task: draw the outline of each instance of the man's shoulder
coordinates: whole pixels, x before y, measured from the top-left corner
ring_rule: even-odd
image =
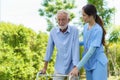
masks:
[[[79,29],[75,26],[73,26],[69,25],[70,29],[73,30],[77,30]]]
[[[53,27],[50,32],[54,32],[54,31],[58,30],[58,27]]]

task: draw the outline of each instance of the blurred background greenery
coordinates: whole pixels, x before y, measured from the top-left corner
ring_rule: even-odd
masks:
[[[63,9],[68,10],[70,13],[71,21],[72,21],[77,17],[77,20],[78,18],[77,22],[73,22],[74,24],[75,25],[79,27],[77,28],[81,31],[83,27],[82,27],[84,23],[82,22],[81,15],[79,12],[80,9],[77,9],[77,8],[75,4],[75,0],[44,0],[41,4],[42,7],[40,7],[38,13],[46,19],[48,27],[47,29],[48,33],[39,31],[37,34],[34,30],[33,30],[21,24],[16,25],[16,24],[11,23],[7,22],[0,22],[0,80],[35,80],[37,72],[41,69],[42,69],[44,62],[44,57],[46,50],[47,43],[49,35],[49,31],[55,26],[57,25],[55,20],[55,15],[58,10]],[[105,53],[107,56],[109,60],[108,67],[108,73],[109,73],[108,77],[114,76],[116,78],[113,80],[119,80],[120,70],[120,50],[119,52],[120,46],[120,25],[114,25],[116,24],[112,23],[112,19],[116,10],[114,9],[116,8],[108,8],[105,1],[103,0],[97,0],[99,1],[91,0],[87,0],[87,3],[89,3],[93,4],[97,7],[98,11],[99,16],[100,15],[104,22],[105,27],[107,31],[106,42],[107,44],[105,48]],[[54,65],[56,52],[56,48],[48,67],[47,73],[49,74],[53,74],[54,70]],[[84,69],[81,69],[80,72],[81,78],[85,76],[85,74]],[[74,8],[78,10],[77,16],[74,12]],[[82,54],[83,48],[84,47],[80,47],[81,53],[80,51],[80,55]],[[82,37],[82,32],[80,32],[80,40]],[[45,79],[41,79],[39,80],[43,80]]]

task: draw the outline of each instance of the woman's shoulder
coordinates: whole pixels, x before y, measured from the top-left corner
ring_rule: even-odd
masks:
[[[84,27],[87,27],[88,25],[88,23],[84,24]]]
[[[84,24],[84,29],[87,29],[88,27],[88,23]]]
[[[102,30],[102,28],[97,22],[94,28],[96,30]]]

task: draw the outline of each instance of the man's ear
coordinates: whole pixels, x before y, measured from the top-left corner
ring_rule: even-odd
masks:
[[[57,20],[57,17],[55,17],[55,20]]]
[[[70,18],[69,17],[68,22],[70,22]]]
[[[55,18],[55,19],[58,24],[58,21],[56,17]]]

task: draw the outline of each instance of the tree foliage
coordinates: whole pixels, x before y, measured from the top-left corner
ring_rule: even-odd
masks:
[[[112,29],[112,30],[109,35],[109,39],[108,39],[110,43],[113,43],[120,42],[120,26],[114,26]]]
[[[120,50],[120,44],[119,46],[120,42],[120,26],[113,26],[110,30],[109,37],[107,43],[108,41],[107,48],[107,52],[109,60],[109,71],[111,75],[119,76],[120,75],[119,71],[120,73],[120,61],[119,63],[120,59],[120,53],[119,48]]]
[[[107,6],[107,2],[104,0],[97,0],[99,1],[91,0],[86,0],[89,2],[87,3],[94,4],[95,5],[98,11],[98,15],[102,18],[105,26],[109,25],[111,21],[111,20],[113,17],[112,18],[113,14],[114,16],[115,8],[108,8]]]
[[[71,20],[74,18],[79,17],[74,15],[76,14],[71,10],[76,9],[77,9],[77,6],[75,4],[75,0],[44,0],[41,5],[43,6],[41,8],[40,6],[39,12],[40,16],[44,16],[47,22],[48,26],[47,31],[50,31],[55,25],[56,27],[55,14],[56,14],[58,10],[63,9],[67,10],[71,12],[70,16]],[[102,18],[105,25],[106,26],[108,26],[108,23],[109,25],[113,17],[111,16],[114,15],[115,9],[113,8],[108,8],[107,6],[107,2],[104,1],[106,0],[97,0],[99,1],[91,0],[87,0],[88,2],[89,3],[94,4],[96,7],[98,11],[98,15],[102,17],[100,18]],[[79,14],[78,12],[77,14]]]
[[[56,26],[55,16],[58,10],[64,9],[70,11],[72,9],[76,8],[75,4],[75,0],[44,0],[41,5],[43,6],[39,9],[39,12],[40,16],[44,16],[45,17],[47,21],[48,27],[47,31],[49,31],[55,26]],[[72,20],[75,16],[73,12],[70,12],[70,19]]]

